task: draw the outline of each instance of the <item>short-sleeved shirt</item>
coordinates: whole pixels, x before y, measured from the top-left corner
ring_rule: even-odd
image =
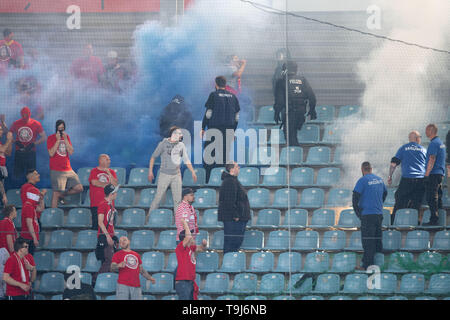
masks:
[[[15,253],[9,257],[5,264],[4,273],[8,273],[13,279],[21,283],[30,284],[30,273],[26,269],[25,265],[24,258],[20,258],[17,253]],[[7,284],[6,287],[6,296],[17,296],[28,295],[29,293],[22,290],[21,288]]]
[[[11,61],[9,60],[15,60],[16,62],[19,57],[23,57],[24,55],[23,49],[21,44],[14,40],[11,40],[8,44],[6,40],[2,39],[1,41],[0,39],[0,74],[6,74]]]
[[[426,166],[425,168],[426,156],[426,149],[422,146],[415,142],[411,142],[406,144],[399,148],[395,156],[395,157],[401,161],[402,177],[407,178],[423,178],[425,174]]]
[[[125,267],[119,270],[118,283],[124,285],[132,287],[140,287],[140,281],[139,277],[140,271],[140,265],[142,265],[142,261],[140,255],[133,251],[128,251],[120,250],[113,255],[112,262],[119,264],[124,261],[125,263]]]
[[[21,221],[22,225],[21,232],[21,237],[28,240],[32,240],[33,239],[28,229],[27,224],[26,222],[28,218],[32,219],[32,223],[34,232],[36,236],[37,240],[39,240],[39,230],[38,215],[35,207],[27,203],[22,207],[22,214]]]
[[[0,221],[0,248],[6,248],[11,256],[15,252],[9,250],[7,242],[7,235],[11,235],[13,237],[12,238],[13,243],[17,238],[17,233],[16,229],[12,220],[7,217]]]
[[[104,188],[95,186],[92,184],[92,180],[97,180],[104,183],[109,183],[111,182],[107,173],[106,172],[96,167],[92,169],[88,179],[90,184],[89,189],[90,203],[91,207],[96,207],[104,200],[105,196],[104,192]],[[106,169],[109,170],[112,176],[117,179],[117,176],[115,171],[111,169]]]
[[[191,205],[186,201],[182,201],[178,207],[176,211],[175,218],[175,224],[177,229],[177,233],[176,240],[179,240],[179,235],[182,230],[184,230],[183,224],[181,223],[181,219],[184,219],[187,223],[189,227],[190,230],[194,230],[195,234],[193,234],[194,239],[196,235],[199,231],[197,221],[197,216],[195,210],[192,205]]]
[[[436,158],[433,168],[430,173],[431,174],[445,175],[445,146],[439,137],[434,137],[431,141],[428,147],[426,157],[426,165],[428,166],[429,159],[431,155],[434,155]]]
[[[59,171],[70,171],[72,170],[70,162],[70,158],[65,144],[64,139],[61,139],[54,155],[50,159],[50,170]],[[47,149],[51,149],[55,145],[56,141],[56,134],[53,134],[48,137],[47,142]],[[66,136],[70,144],[71,142],[69,135]]]
[[[36,142],[38,134],[40,134],[44,131],[42,126],[40,122],[31,118],[27,121],[20,119],[15,121],[12,125],[9,131],[16,135],[16,140],[22,143],[25,147],[30,144]],[[16,143],[16,150],[20,149]],[[34,152],[36,149],[34,146],[33,148]]]
[[[6,166],[6,158],[4,153],[0,153],[0,166]],[[0,146],[2,146],[2,144],[0,141]]]
[[[237,124],[236,119],[236,114],[240,111],[240,107],[239,102],[236,96],[232,93],[228,91],[222,89],[218,89],[210,94],[206,103],[205,104],[205,108],[208,110],[212,110],[212,114],[210,119],[207,122],[203,121],[202,125],[202,129],[209,128],[216,128],[220,127],[227,128],[235,128]]]
[[[151,157],[154,158],[160,157],[161,161],[160,172],[169,175],[174,175],[181,174],[180,170],[181,162],[182,160],[185,163],[191,163],[188,157],[186,148],[183,142],[176,142],[174,143],[170,142],[168,138],[164,138],[158,145]]]
[[[116,211],[113,204],[109,204],[105,199],[101,202],[100,201],[97,211],[98,215],[102,214],[104,215],[103,220],[104,226],[107,227],[108,234],[112,237],[115,235],[114,227],[114,223],[115,213]],[[99,225],[98,232],[98,236],[103,233]],[[110,221],[108,226],[108,220]]]
[[[188,280],[195,281],[196,275],[196,259],[195,257],[196,245],[184,247],[181,241],[177,246],[175,250],[178,264],[177,272],[175,280]]]
[[[89,80],[96,84],[99,82],[99,77],[104,73],[104,69],[103,64],[100,58],[93,56],[91,56],[88,58],[83,57],[75,60],[72,65],[71,69],[71,73],[77,78]]]
[[[373,214],[383,214],[383,196],[384,192],[387,192],[386,186],[381,178],[373,174],[367,174],[360,178],[357,182],[353,191],[358,193],[361,195],[360,200],[358,206],[362,209],[361,212],[362,215]]]

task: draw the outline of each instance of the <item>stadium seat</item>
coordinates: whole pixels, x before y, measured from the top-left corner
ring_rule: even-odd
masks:
[[[294,296],[284,295],[281,295],[273,297],[272,301],[273,300],[296,300]]]
[[[292,249],[298,251],[312,251],[317,250],[318,246],[319,239],[319,235],[317,231],[310,230],[306,230],[304,231],[299,231],[296,235],[296,237]]]
[[[263,273],[272,272],[272,271],[274,267],[274,255],[272,252],[268,251],[267,252],[263,251],[265,252],[257,252],[252,254],[249,266],[247,270],[247,272],[256,273],[262,272]]]
[[[334,188],[329,191],[327,205],[331,207],[347,207],[352,206],[352,190],[348,189],[338,188]]]
[[[397,295],[395,296],[391,296],[386,298],[385,300],[408,300],[408,298],[404,296]]]
[[[196,236],[196,242],[197,244],[201,244],[204,238],[209,244],[209,232],[206,230],[199,230],[199,232]]]
[[[322,141],[323,143],[332,144],[336,144],[341,142],[341,139],[343,134],[342,131],[344,130],[337,125],[333,124],[329,124],[324,126],[324,132]]]
[[[278,257],[277,263],[277,267],[274,270],[274,272],[281,272],[279,273],[291,272],[293,273],[300,272],[302,264],[302,257],[300,253],[296,252],[282,252]]]
[[[326,167],[328,168],[323,168],[319,169],[317,177],[316,185],[321,186],[334,186],[338,185],[340,178],[340,170],[339,168],[331,167]]]
[[[123,211],[122,216],[121,222],[117,224],[117,227],[123,228],[125,229],[142,228],[145,224],[146,215],[144,210],[140,208],[128,208]]]
[[[429,241],[430,239],[429,232],[422,230],[412,230],[414,231],[409,231],[406,236],[405,245],[401,250],[404,251],[411,251],[418,252],[426,250],[428,250],[429,246]]]
[[[309,296],[304,296],[299,300],[308,301],[325,300],[325,298],[323,296],[315,295],[307,295]]]
[[[68,195],[64,197],[64,204],[60,205],[61,208],[69,208],[80,207],[82,203],[82,193],[78,193],[76,194]]]
[[[228,292],[230,279],[229,280],[229,275],[226,273],[208,273],[206,277],[204,288],[200,290],[201,293],[218,294],[224,294]]]
[[[144,167],[140,168],[131,168],[129,176],[127,186],[132,187],[147,187],[153,184],[148,181],[148,168],[142,168]],[[156,183],[157,179],[154,179],[153,182]]]
[[[288,281],[287,288],[285,292],[287,294],[306,294],[312,291],[312,277],[308,277],[305,279],[303,279],[304,274],[302,273],[294,273],[296,274],[292,274]]]
[[[241,249],[246,250],[261,250],[263,246],[264,235],[262,231],[254,230],[246,230],[244,234],[244,238],[241,247]]]
[[[261,277],[261,281],[257,290],[258,295],[259,294],[279,294],[283,293],[285,286],[285,278],[283,274],[275,273],[267,273],[269,274],[265,274]]]
[[[438,224],[435,226],[423,226],[423,224],[428,223],[430,219],[430,214],[431,214],[429,209],[428,209],[423,212],[422,221],[422,225],[418,226],[418,228],[425,229],[441,229],[441,228],[446,226],[447,222],[446,216],[447,214],[445,209],[439,209],[438,212]]]
[[[257,286],[257,279],[258,281],[256,274],[250,273],[240,273],[235,275],[234,279],[230,293],[235,294],[251,294],[256,292]]]
[[[342,147],[336,147],[334,151],[332,164],[335,165],[342,165]]]
[[[155,273],[160,272],[163,270],[164,266],[164,253],[155,251],[147,251],[142,254],[142,265],[144,269],[145,270],[150,273]]]
[[[338,301],[349,300],[353,300],[352,298],[348,296],[336,295],[335,296],[331,296],[328,300],[333,301]]]
[[[88,253],[86,260],[86,263],[83,269],[81,270],[84,272],[96,273],[100,269],[102,262],[96,259],[95,252],[93,251]]]
[[[223,222],[219,222],[218,219],[218,209],[214,208],[215,209],[210,208],[212,209],[206,209],[203,213],[203,215],[200,224],[199,222],[199,227],[203,229],[213,229],[222,228],[223,226]]]
[[[216,190],[211,188],[199,188],[195,193],[195,201],[192,205],[196,208],[206,208],[215,207],[217,206],[216,201]]]
[[[345,276],[343,288],[343,290],[339,293],[344,294],[362,294],[366,293],[368,289],[367,287],[367,283],[368,275],[364,274],[356,273],[350,273]]]
[[[283,147],[281,150],[280,155],[280,165],[287,165],[289,160],[289,165],[293,166],[294,165],[299,165],[303,163],[303,148],[299,146],[291,146],[287,147]]]
[[[360,220],[356,215],[353,209],[345,209],[340,212],[338,222],[335,226],[336,228],[347,229],[351,229],[360,228],[361,224]]]
[[[330,271],[330,272],[337,273],[348,273],[353,272],[354,269],[355,271],[356,263],[356,254],[351,252],[339,252],[334,255],[332,259],[332,265]]]
[[[306,255],[305,262],[303,267],[302,272],[317,273],[323,273],[328,271],[329,267],[329,254],[325,252],[311,252]]]
[[[272,155],[276,150],[278,150],[273,147],[271,147],[259,146],[258,149],[253,152],[249,152],[249,164],[254,165],[267,165],[271,164],[272,159]]]
[[[62,273],[58,272],[47,272],[41,275],[38,291],[37,289],[36,291],[38,292],[48,294],[56,294],[61,293],[64,291],[65,285],[64,276]]]
[[[311,220],[311,221],[308,227],[316,229],[327,229],[333,227],[335,224],[335,211],[330,209],[316,209],[313,213]]]
[[[15,219],[13,219],[13,222],[16,228],[21,228],[21,209],[18,209],[16,208],[17,215]]]
[[[118,273],[99,273],[97,277],[94,288],[95,293],[100,294],[98,293],[102,294],[115,293],[118,277]]]
[[[386,251],[396,251],[400,249],[401,245],[401,235],[400,231],[394,230],[386,230],[382,232],[382,240],[383,250]]]
[[[142,189],[140,192],[139,200],[137,206],[140,207],[149,208],[153,200],[156,195],[156,188],[144,188],[146,189]]]
[[[387,194],[386,198],[384,202],[384,206],[389,207],[393,207],[395,204],[395,194],[396,188],[390,187],[388,187],[387,190]]]
[[[222,295],[216,298],[218,299],[215,300],[229,300],[227,301],[232,300],[239,300],[240,298],[238,296],[234,295],[226,294],[228,295]]]
[[[320,129],[318,125],[312,124],[305,124],[297,133],[297,139],[299,143],[311,144],[315,144],[319,142],[320,138]]]
[[[414,261],[413,254],[410,252],[395,252],[390,254],[386,270],[383,270],[388,273],[404,273],[409,271],[406,269],[410,267],[408,266],[414,265]]]
[[[308,154],[306,160],[306,164],[309,165],[326,165],[330,164],[330,157],[331,151],[329,147],[323,146],[314,146],[309,149]]]
[[[255,224],[251,226],[259,229],[273,229],[278,228],[280,224],[281,214],[280,210],[276,209],[263,209],[258,212],[258,214],[257,219]]]
[[[54,271],[53,267],[55,259],[54,253],[51,251],[42,250],[44,251],[38,251],[34,253],[34,258],[36,266],[36,270],[39,272],[45,272]]]
[[[324,251],[340,251],[344,249],[346,242],[346,235],[344,231],[340,230],[331,230],[325,232],[319,247],[319,250]]]
[[[47,246],[46,247],[47,249],[56,250],[67,250],[72,248],[72,242],[73,232],[69,230],[61,229],[60,230],[56,230],[51,232],[51,235],[50,240]]]
[[[64,225],[65,228],[90,228],[92,224],[91,219],[92,221],[92,215],[90,210],[86,208],[73,208],[69,210],[68,214],[67,219]]]
[[[64,210],[60,208],[46,208],[42,213],[40,219],[42,228],[44,229],[49,228],[62,228],[62,227],[64,223]]]
[[[77,233],[77,238],[75,244],[74,249],[79,250],[93,250],[96,248],[97,240],[97,231],[91,230],[82,230]]]
[[[115,204],[116,208],[123,208],[132,207],[134,203],[135,194],[135,190],[132,188],[120,188],[117,193],[117,199],[116,197]]]
[[[110,169],[114,171],[116,174],[118,181],[119,184],[121,185],[125,185],[126,183],[126,169],[122,167],[111,167]]]
[[[383,208],[383,213],[382,228],[385,229],[389,229],[391,226],[391,211],[387,209]]]
[[[193,180],[191,171],[187,169],[185,170],[184,171],[182,181],[183,186],[187,186],[191,187],[196,186],[202,186],[206,184],[206,172],[204,168],[194,168],[194,172],[195,172],[197,177],[197,181],[195,183]]]
[[[368,293],[377,294],[394,294],[397,288],[397,276],[393,274],[387,273],[382,273],[378,275],[379,283],[379,287],[377,287],[377,279],[374,280],[371,287],[368,288]]]
[[[79,207],[88,208],[90,208],[90,193],[88,192],[86,192],[84,199],[84,201],[82,201]],[[45,196],[44,199],[45,201]],[[47,194],[46,195],[47,197]],[[47,207],[47,204],[46,205]]]
[[[427,251],[419,254],[417,258],[417,264],[418,270],[416,271],[425,272],[432,272],[440,269],[444,267],[445,263],[445,261],[442,255],[438,252],[433,252]]]
[[[239,182],[244,186],[255,186],[259,185],[259,169],[254,167],[246,167],[240,169],[238,177]]]
[[[338,111],[338,118],[343,119],[341,118],[346,118],[352,116],[357,116],[361,114],[357,114],[360,112],[360,107],[358,106],[347,105],[345,106],[341,106]]]
[[[287,182],[286,172],[286,168],[282,167],[273,167],[275,168],[269,167],[271,168],[264,169],[261,171],[261,175],[263,180],[261,184],[261,186],[266,187],[278,187],[285,186]]]
[[[350,251],[359,251],[357,252],[363,251],[361,235],[361,232],[359,231],[355,231],[351,233],[349,241],[349,244],[346,248],[345,246],[345,250]]]
[[[20,208],[22,207],[22,203],[20,195],[20,189],[10,189],[6,191],[6,195],[8,200],[8,204],[14,205],[16,208]]]
[[[359,301],[366,300],[381,300],[380,297],[376,296],[360,296],[355,299]]]
[[[322,105],[324,106],[316,106],[316,111],[317,117],[315,120],[311,120],[308,122],[331,122],[335,120],[335,106],[328,106]]]
[[[120,237],[124,236],[128,237],[128,232],[126,230],[122,229],[115,229],[114,231],[115,235],[119,240],[120,238]]]
[[[289,249],[290,240],[290,236],[288,231],[282,230],[277,230],[269,233],[269,236],[264,248],[265,250],[280,251],[284,251]]]
[[[432,274],[430,280],[429,279],[428,289],[424,291],[426,294],[439,295],[449,294],[450,292],[450,274],[446,273],[435,273],[437,274]]]
[[[168,272],[172,273],[176,269],[178,264],[175,252],[171,252],[169,255],[167,263],[168,264],[164,267],[163,272]]]
[[[137,230],[133,232],[132,232],[130,244],[130,247],[134,250],[150,250],[153,248],[155,235],[153,231],[151,230]]]
[[[165,273],[164,272],[160,273],[156,273],[151,276],[156,280],[156,284],[151,284],[144,292],[148,293],[157,294],[166,294],[171,293],[174,289],[174,285],[173,274],[169,273]]]
[[[148,221],[146,225],[145,226],[150,228],[161,229],[168,229],[173,227],[174,225],[173,217],[173,213],[171,209],[155,209],[150,212]]]
[[[418,224],[418,212],[416,209],[408,208],[406,209],[400,209],[396,211],[393,227],[401,229],[405,228],[407,229],[416,228]]]
[[[415,294],[415,295],[423,293],[425,289],[425,279],[423,274],[415,273],[407,273],[409,274],[405,274],[401,277],[400,286],[398,293],[403,294]]]
[[[72,265],[76,265],[77,266],[81,269],[82,265],[82,256],[81,252],[75,251],[63,251],[59,256],[58,262],[55,271],[65,273],[68,267]]]
[[[282,131],[279,127],[279,125],[276,125],[270,128],[270,140],[263,141],[262,139],[259,139],[259,144],[264,144],[262,145],[268,144],[275,145],[286,144],[286,138],[285,138],[283,130]]]
[[[280,227],[283,228],[302,229],[306,227],[308,218],[308,211],[304,209],[291,209],[287,210],[284,216],[283,223]]]
[[[334,294],[339,292],[340,286],[340,276],[337,274],[330,274],[324,273],[326,274],[321,274],[318,276],[315,288],[312,292],[312,293],[317,294]]]
[[[297,190],[293,188],[283,188],[275,191],[274,196],[274,200],[271,206],[271,207],[278,208],[284,208],[295,207],[297,206],[297,202],[298,194]]]
[[[448,230],[440,230],[442,231],[437,231],[434,235],[433,243],[431,247],[431,250],[447,251],[450,251],[450,231]]]
[[[246,268],[246,254],[243,252],[228,252],[224,254],[222,264],[219,270],[218,269],[219,272],[228,273],[237,273],[244,272]]]
[[[250,189],[247,193],[251,209],[252,208],[266,208],[270,206],[270,192],[268,189],[262,188],[257,188],[253,189]]]
[[[324,202],[324,192],[322,189],[316,188],[307,188],[302,191],[299,206],[303,208],[319,208],[323,206]]]
[[[312,168],[308,167],[300,167],[296,168],[293,168],[291,172],[290,181],[291,186],[313,186],[314,184],[314,171]]]
[[[199,252],[196,257],[196,272],[201,273],[208,273],[215,272],[219,267],[219,256],[217,252]]]
[[[155,249],[160,250],[175,250],[176,246],[176,231],[170,230],[164,230],[160,232],[158,242]]]
[[[274,114],[275,112],[273,106],[267,105],[269,106],[263,106],[259,108],[258,112],[257,123],[264,124],[273,124],[275,123],[274,118]]]
[[[222,174],[225,169],[224,167],[216,167],[211,170],[209,180],[207,184],[210,187],[217,187],[221,185],[222,181],[221,176],[222,178]],[[206,175],[205,178],[206,180]]]
[[[83,187],[88,187],[90,183],[89,182],[89,177],[92,170],[92,167],[82,167],[77,170],[77,174],[81,183]]]
[[[213,233],[213,235],[212,240],[210,244],[210,248],[213,249],[217,250],[221,250],[223,249],[224,239],[224,231],[222,230],[220,230]]]

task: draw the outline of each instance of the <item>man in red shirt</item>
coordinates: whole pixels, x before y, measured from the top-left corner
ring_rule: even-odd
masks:
[[[111,162],[110,157],[106,154],[100,154],[98,161],[98,166],[92,169],[89,178],[89,190],[90,202],[92,218],[92,229],[98,230],[98,215],[97,217],[98,205],[105,199],[104,187],[109,184],[118,185],[118,181],[116,173],[114,170],[110,169],[110,164]]]
[[[36,169],[36,146],[42,143],[47,139],[46,134],[40,122],[32,118],[30,109],[26,106],[21,109],[21,119],[15,121],[12,125],[9,131],[16,135],[15,146],[14,170],[13,174],[16,180],[22,180],[26,173],[30,170]],[[39,134],[40,138],[38,140],[37,138]],[[23,181],[19,182],[23,184]]]
[[[192,188],[185,188],[182,192],[182,200],[177,209],[175,215],[175,225],[177,229],[177,236],[176,240],[179,241],[179,235],[182,230],[184,230],[184,227],[181,221],[183,218],[187,222],[190,230],[194,230],[193,235],[195,241],[196,236],[199,232],[196,212],[192,204],[195,200],[195,196],[194,192]]]
[[[6,165],[6,156],[10,156],[11,154],[12,148],[12,144],[13,136],[11,132],[7,132],[7,139],[5,144],[0,143],[0,194],[2,202],[4,206],[7,204],[7,198],[6,193],[4,187],[4,182],[8,175],[8,171]],[[4,126],[0,125],[0,140],[3,135],[3,127]]]
[[[24,69],[24,53],[21,44],[14,40],[14,33],[9,29],[5,29],[3,32],[4,39],[0,41],[0,75],[6,75],[8,68],[17,68]]]
[[[27,181],[21,188],[22,211],[21,218],[22,225],[21,232],[21,237],[28,241],[29,247],[28,251],[32,255],[34,254],[35,248],[39,246],[39,234],[40,230],[39,223],[40,214],[45,209],[44,198],[47,191],[45,188],[41,191],[35,186],[40,180],[40,175],[35,169],[27,174]]]
[[[195,241],[192,235],[193,231],[189,230],[189,227],[186,221],[181,219],[184,229],[179,235],[180,241],[175,250],[178,265],[175,280],[175,289],[178,295],[178,300],[197,300],[199,288],[195,281],[196,275],[196,262],[195,253],[203,251],[206,249],[207,242],[204,238],[201,246],[196,246]]]
[[[81,57],[75,60],[72,64],[70,71],[73,76],[78,79],[83,79],[88,80],[92,84],[98,85],[101,77],[105,71],[104,70],[103,64],[100,58],[94,56],[93,48],[92,44],[87,44],[84,49],[84,57]]]
[[[17,238],[17,232],[13,220],[17,217],[17,213],[16,208],[12,205],[6,205],[3,209],[3,213],[4,219],[0,221],[0,248],[6,248],[11,256],[14,252],[14,243]]]
[[[128,238],[123,235],[119,240],[119,244],[122,249],[114,254],[112,258],[111,269],[112,272],[118,272],[119,274],[116,290],[116,300],[142,300],[142,293],[139,275],[142,274],[144,278],[150,281],[154,284],[156,281],[143,267],[140,255],[130,249],[130,242]]]
[[[51,183],[53,191],[51,205],[52,208],[56,208],[60,199],[63,201],[65,196],[81,193],[83,191],[83,187],[76,173],[72,170],[69,156],[73,154],[74,150],[69,137],[65,132],[65,122],[62,120],[57,120],[55,125],[56,129],[56,133],[49,136],[47,140],[47,147],[50,158],[50,173]]]

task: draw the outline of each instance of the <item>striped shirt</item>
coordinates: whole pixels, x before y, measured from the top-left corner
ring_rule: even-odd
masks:
[[[181,223],[181,219],[184,219],[187,223],[189,227],[190,230],[194,230],[194,235],[193,233],[194,240],[197,233],[198,235],[199,229],[198,231],[197,216],[195,210],[192,205],[188,203],[189,202],[183,200],[179,205],[176,211],[175,218],[175,223],[177,230],[177,234],[176,239],[178,242],[180,232],[184,230],[183,224]]]

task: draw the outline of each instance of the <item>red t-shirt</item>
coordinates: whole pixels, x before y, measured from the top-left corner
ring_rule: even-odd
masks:
[[[61,139],[54,155],[50,159],[50,170],[59,171],[72,171],[69,155],[66,149],[66,146],[63,139]],[[47,148],[50,149],[55,145],[56,141],[56,134],[53,134],[48,137],[47,142]],[[68,134],[67,138],[70,144],[72,143]]]
[[[195,281],[196,275],[196,270],[195,272],[196,264],[195,252],[196,250],[196,244],[189,247],[184,247],[182,242],[180,242],[175,249],[178,265],[176,280],[190,280]]]
[[[107,229],[108,232],[111,237],[115,236],[114,229],[114,217],[113,213],[115,209],[113,204],[110,205],[105,199],[99,204],[97,211],[98,215],[102,214],[104,215],[103,222],[105,227],[108,226]],[[98,231],[98,236],[103,233],[99,226]],[[108,220],[110,220],[109,225],[108,224]]]
[[[7,235],[11,235],[12,237],[13,243],[17,238],[17,232],[15,228],[14,224],[12,220],[7,217],[0,221],[0,248],[6,248],[11,256],[15,252],[9,250],[6,239]]]
[[[140,265],[143,263],[139,254],[133,251],[128,251],[120,250],[113,255],[112,262],[119,264],[125,260],[125,267],[120,269],[119,268],[119,272],[118,283],[124,285],[132,287],[140,287],[140,281],[139,277],[140,271]]]
[[[35,207],[34,207],[28,203],[26,203],[22,208],[22,220],[21,237],[22,237],[28,240],[32,240],[33,239],[29,231],[27,226],[26,221],[27,218],[31,218],[33,223],[33,228],[36,235],[37,240],[39,240],[39,232],[38,215]]]
[[[0,166],[6,166],[6,158],[4,154],[0,154]],[[2,145],[1,141],[0,143],[0,147]]]
[[[90,182],[93,180],[97,180],[101,182],[106,182],[110,183],[108,174],[106,172],[95,167],[91,171],[89,178],[90,186],[89,188],[90,202],[91,207],[98,207],[100,203],[104,200],[105,196],[104,192],[104,188],[95,186]],[[108,169],[111,173],[113,177],[117,179],[117,176],[115,171],[111,169]]]
[[[40,122],[34,119],[30,118],[27,122],[23,119],[16,120],[11,127],[9,131],[16,135],[16,140],[20,142],[25,146],[29,144],[34,143],[37,139],[38,134],[43,133],[43,128]],[[20,149],[16,144],[16,150]],[[32,150],[36,150],[35,146]]]
[[[22,45],[16,41],[14,40],[13,40],[8,43],[7,44],[6,40],[2,39],[1,41],[0,39],[0,75],[4,74],[5,75],[7,74],[7,70],[9,65],[9,60],[12,59],[16,60],[20,57],[24,55]]]
[[[30,284],[30,273],[26,269],[24,259],[19,257],[17,253],[15,253],[9,257],[5,264],[4,273],[8,273],[13,279],[21,283]],[[15,296],[28,295],[30,291],[26,292],[21,289],[21,288],[7,284],[6,285],[6,296]]]
[[[98,84],[99,80],[99,76],[100,76],[104,73],[104,69],[103,64],[100,58],[93,56],[88,57],[90,58],[83,57],[75,60],[72,65],[71,69],[71,73],[77,78],[86,79]]]

